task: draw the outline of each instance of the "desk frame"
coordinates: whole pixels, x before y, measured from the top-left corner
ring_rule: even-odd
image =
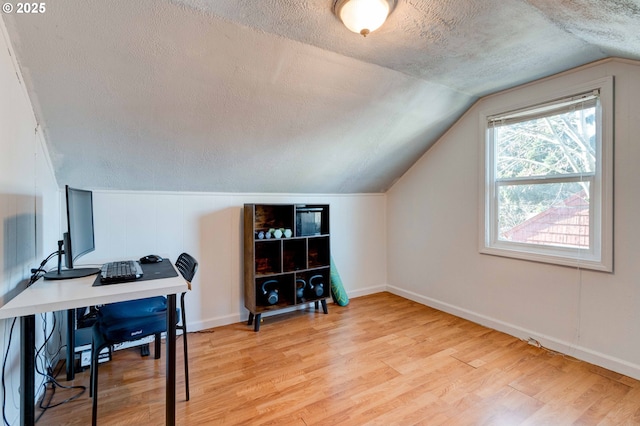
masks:
[[[20,399],[20,421],[22,425],[32,426],[35,422],[35,370],[34,366],[35,348],[35,315],[41,313],[76,309],[83,307],[163,295],[167,295],[166,370],[166,402],[165,413],[166,425],[175,425],[176,373],[176,294],[188,291],[187,283],[178,272],[178,277],[93,287],[95,276],[69,280],[51,281],[40,280],[24,290],[20,294],[0,308],[0,319],[20,317],[21,331],[21,353],[20,382],[21,386]],[[67,351],[73,355],[74,347],[68,347]]]

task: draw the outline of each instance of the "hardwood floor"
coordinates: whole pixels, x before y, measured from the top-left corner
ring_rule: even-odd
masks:
[[[177,420],[179,425],[258,425],[362,425],[625,425],[640,424],[640,381],[530,345],[515,338],[387,293],[382,293],[353,299],[346,308],[330,304],[328,316],[312,309],[265,319],[258,334],[243,322],[189,335],[191,400],[185,402],[181,352],[182,342],[178,342]],[[141,358],[136,350],[116,351],[115,360],[100,367],[99,425],[164,425],[164,359]],[[85,425],[90,423],[91,403],[87,392],[76,400],[45,412],[38,424],[50,425]],[[88,385],[90,375],[87,371],[77,375],[74,384]],[[67,399],[73,392],[57,390],[56,400]]]

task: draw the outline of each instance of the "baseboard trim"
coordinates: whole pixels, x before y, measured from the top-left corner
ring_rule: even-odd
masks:
[[[223,326],[236,323],[246,322],[248,318],[248,311],[228,315],[191,323],[188,324],[188,331],[199,331],[215,327]],[[303,304],[289,307],[270,312],[264,312],[262,315],[263,318],[267,318],[273,316],[285,314],[299,310],[308,309],[313,306],[314,301]],[[333,305],[332,299],[328,297],[327,304],[329,305]],[[318,311],[322,312],[321,309]]]
[[[228,325],[240,322],[242,321],[241,315],[242,314],[238,313],[233,314],[211,318],[205,320],[192,322],[188,322],[187,326],[188,332],[195,332],[217,327]]]
[[[349,292],[349,297],[354,298],[387,291],[393,294],[442,311],[524,340],[532,338],[538,341],[544,347],[619,373],[635,379],[640,380],[640,365],[629,362],[612,356],[577,345],[531,330],[524,328],[484,315],[390,285],[380,285]],[[207,329],[246,321],[249,313],[234,313],[187,324],[189,331],[199,331]],[[264,316],[283,314],[300,309],[305,309],[308,305],[303,305],[281,310]],[[332,299],[327,299],[328,303],[332,303]]]
[[[386,291],[387,291],[387,286],[385,285],[381,285],[377,286],[374,286],[361,289],[354,291],[350,291],[348,294],[349,298],[355,298],[372,294],[379,293]]]
[[[556,351],[619,373],[640,381],[640,365],[636,364],[568,342],[535,331],[520,327],[465,309],[409,291],[388,285],[386,291],[416,302],[476,323],[495,330],[500,331],[520,339],[525,339],[533,338],[546,348]]]
[[[188,323],[187,327],[189,331],[200,331],[216,327],[242,322],[246,322],[248,318],[248,311],[240,313],[236,313],[228,315],[211,318],[205,320]],[[348,293],[349,298],[354,298],[386,291],[387,287],[386,285],[379,285],[353,291]],[[307,308],[309,304],[303,304],[305,305],[294,306],[280,310],[262,314],[265,318],[272,315],[277,315],[289,313],[298,310]],[[333,304],[333,300],[330,298],[326,299],[328,304]]]

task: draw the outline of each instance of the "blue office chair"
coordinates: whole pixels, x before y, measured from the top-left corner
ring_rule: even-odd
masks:
[[[93,334],[91,354],[90,394],[93,398],[92,423],[95,426],[97,422],[98,370],[100,352],[105,348],[110,348],[116,344],[132,341],[154,335],[154,358],[159,360],[161,352],[161,333],[166,331],[166,313],[167,305],[166,298],[162,296],[147,298],[104,305],[99,309],[96,322],[93,326]],[[184,353],[186,401],[190,399],[189,390],[186,315],[184,299],[186,292],[181,293],[179,313],[180,322],[176,326],[176,330],[182,330]],[[176,267],[187,282],[189,291],[199,263],[188,253],[181,253],[176,262]]]

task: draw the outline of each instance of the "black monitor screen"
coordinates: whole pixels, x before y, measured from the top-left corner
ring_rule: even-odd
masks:
[[[57,269],[47,272],[44,276],[45,279],[58,280],[84,277],[98,273],[101,269],[95,267],[83,268],[75,268],[74,263],[78,258],[86,254],[95,250],[92,191],[71,188],[67,185],[65,189],[66,196],[67,230],[63,235],[63,240],[59,241],[58,254],[58,265]],[[63,252],[65,259],[65,265],[67,269],[62,269],[61,262]]]
[[[67,221],[68,227],[68,231],[64,241],[65,245],[64,249],[67,268],[71,269],[75,260],[84,255],[95,250],[93,214],[92,191],[77,189],[66,186]]]

